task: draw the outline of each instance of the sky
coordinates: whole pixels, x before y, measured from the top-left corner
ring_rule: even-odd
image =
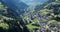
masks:
[[[28,5],[32,5],[41,4],[47,1],[48,0],[20,0],[22,1]]]

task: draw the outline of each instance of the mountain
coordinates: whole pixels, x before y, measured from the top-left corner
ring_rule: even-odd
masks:
[[[9,9],[11,9],[16,12],[20,15],[24,14],[27,10],[28,7],[31,7],[32,9],[34,9],[36,5],[40,5],[46,2],[46,1],[48,1],[48,0],[30,0],[28,1],[28,0],[19,0],[17,1],[17,0],[0,0],[1,1],[2,1],[4,5],[9,7]],[[32,6],[32,7],[31,6]]]
[[[26,13],[26,15],[24,15],[24,18],[27,21],[28,24],[27,25],[30,24],[31,27],[33,25],[33,26],[35,25],[35,26],[37,26],[37,27],[39,26],[40,28],[36,29],[35,31],[39,30],[39,32],[40,32],[40,30],[42,30],[42,32],[50,32],[50,31],[52,32],[52,31],[56,32],[57,31],[57,32],[60,32],[60,28],[57,27],[60,27],[59,25],[60,25],[59,23],[60,23],[60,9],[59,9],[60,8],[60,0],[50,0],[46,2],[43,4],[42,5],[37,5],[35,8],[36,10],[34,12]],[[32,28],[28,26],[28,28],[33,29],[34,32],[34,28]],[[49,27],[48,29],[47,27]],[[54,29],[56,27],[56,29]],[[47,28],[46,30],[45,28]],[[30,21],[28,22],[28,21]],[[44,28],[44,27],[46,27]],[[45,29],[45,31],[44,30]],[[52,29],[50,30],[50,29]],[[53,30],[51,31],[51,30]],[[32,9],[32,8],[31,8]],[[33,10],[32,11],[33,11]],[[39,24],[38,23],[39,23]],[[35,27],[36,28],[36,27]]]
[[[16,1],[18,0],[2,0],[3,4],[4,5],[8,7],[10,8],[8,9],[11,9],[16,12],[19,14],[23,14],[25,11],[23,10],[28,8],[28,5],[23,2],[19,1],[21,0]],[[22,10],[21,11],[21,9],[22,9]],[[18,11],[19,12],[17,12],[17,11]]]
[[[23,2],[20,2],[18,6],[18,10],[19,9],[17,13],[19,13],[21,15],[25,13],[26,10],[27,12],[27,9],[29,6]]]
[[[16,11],[13,10],[8,7],[4,6],[3,3],[0,2],[0,32],[29,32],[29,30],[25,25],[24,21],[22,19],[19,15],[17,15]]]
[[[28,1],[28,0],[19,0],[17,1],[17,0],[0,0],[0,31],[4,31],[5,32],[5,30],[6,30],[6,32],[55,32],[56,31],[56,32],[60,32],[60,1],[57,0],[49,0],[49,1],[46,1],[46,0],[30,0]],[[27,9],[29,9],[27,10]],[[1,3],[2,2],[2,3]],[[41,4],[42,3],[42,4]],[[4,29],[5,29],[5,30]],[[7,29],[7,30],[6,29]]]
[[[54,0],[47,0],[49,1],[44,1],[46,2],[42,1],[45,3],[36,5],[34,9],[37,11],[38,11],[44,7],[46,5],[50,3],[56,1]],[[42,3],[42,2],[41,1],[41,3]]]

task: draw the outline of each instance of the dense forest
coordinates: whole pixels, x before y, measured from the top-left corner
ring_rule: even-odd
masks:
[[[13,6],[16,4],[13,5],[13,2],[11,2],[11,5],[8,5],[9,1],[8,3],[4,0],[5,1],[0,0],[0,32],[60,32],[60,0],[49,0],[43,3],[44,4],[39,4],[34,7],[26,5],[24,2],[20,2],[19,4],[17,2],[15,3],[19,5]],[[7,1],[8,1],[9,0],[7,0]],[[12,6],[12,7],[11,8],[11,6]],[[15,7],[16,7],[16,8],[15,9]],[[22,10],[21,11],[21,9],[22,9]],[[25,9],[25,10],[24,11],[24,9]],[[27,9],[28,9],[28,10],[27,11]]]

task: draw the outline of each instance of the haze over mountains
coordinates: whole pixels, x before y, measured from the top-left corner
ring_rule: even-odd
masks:
[[[56,32],[54,31],[59,32],[60,32],[60,0],[0,0],[0,32],[2,31],[11,32],[51,32],[49,31],[54,32],[52,31]]]
[[[49,0],[20,0],[23,2],[27,4],[28,5],[32,5],[33,6],[39,4],[41,4]]]
[[[25,8],[31,5],[34,6],[38,4],[41,4],[47,1],[48,0],[28,0],[30,1],[26,0],[2,0],[6,5],[10,7],[10,8],[15,10],[16,9]]]
[[[27,8],[31,6],[31,8],[33,8],[37,5],[39,5],[44,4],[42,3],[49,1],[47,0],[0,0],[1,1],[5,4],[4,5],[8,6],[9,8],[16,11],[17,9],[18,11],[17,12],[18,14],[22,14],[27,10]],[[22,9],[22,10],[21,11],[21,9]],[[25,11],[24,10],[25,8]]]

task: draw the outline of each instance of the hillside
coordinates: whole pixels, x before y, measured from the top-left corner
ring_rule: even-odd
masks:
[[[49,0],[49,1],[43,3],[43,4],[39,4],[35,6],[35,5],[32,6],[32,5],[27,5],[27,3],[24,2],[23,0],[21,0],[22,2],[20,2],[20,0],[17,1],[17,0],[7,0],[5,1],[5,0],[0,0],[0,32],[60,32],[60,0]],[[38,0],[35,0],[36,3],[38,2]],[[42,1],[41,3],[43,2],[42,0],[41,1]],[[21,10],[21,9],[23,9]],[[26,1],[27,1],[27,0]],[[32,0],[31,0],[32,1]],[[28,2],[29,2],[29,1]],[[37,2],[36,2],[37,1]],[[40,2],[40,1],[39,2]],[[32,2],[31,2],[32,3]],[[34,7],[33,7],[34,6]],[[27,10],[28,9],[28,10]]]
[[[36,9],[39,9],[40,8],[40,10],[33,10],[34,12],[27,13],[26,15],[23,16],[25,21],[27,21],[27,26],[30,30],[38,32],[37,31],[40,31],[40,28],[42,32],[44,31],[44,32],[46,32],[46,31],[48,32],[51,31],[51,32],[54,31],[54,32],[57,31],[57,32],[60,31],[60,28],[59,28],[60,26],[59,25],[60,25],[59,23],[60,23],[60,11],[59,8],[60,8],[60,1],[59,0],[55,0],[53,1],[53,0],[51,0],[52,2],[50,2],[50,0],[49,0],[49,2],[47,2],[45,4],[41,5],[41,7],[40,6],[38,6],[39,8]],[[33,27],[29,27],[29,25]],[[29,22],[28,22],[29,21]],[[34,27],[35,26],[35,27]],[[47,30],[48,30],[48,31]]]

